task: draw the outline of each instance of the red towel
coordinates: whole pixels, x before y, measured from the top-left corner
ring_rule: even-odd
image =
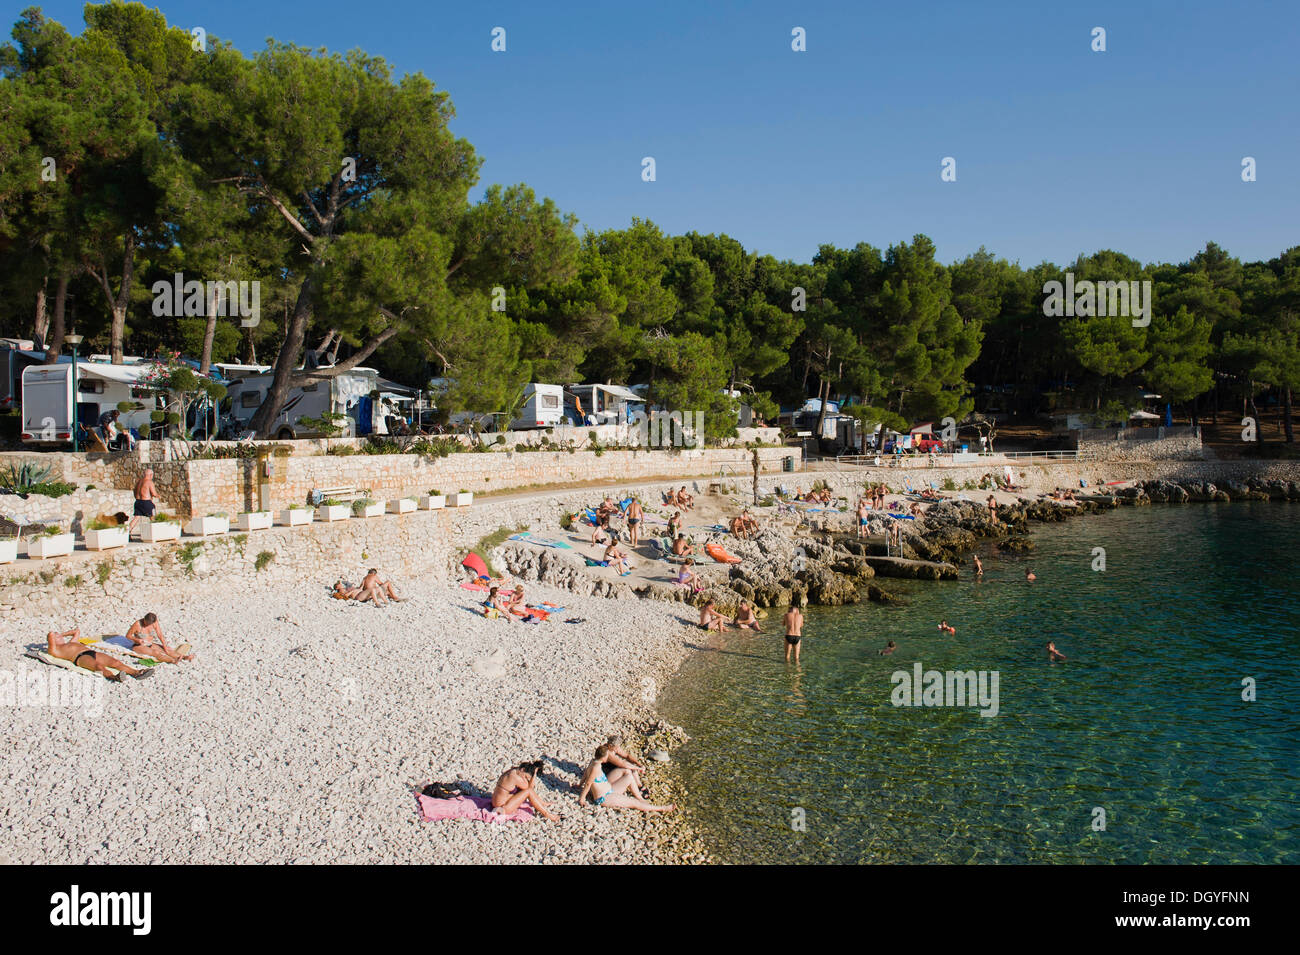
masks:
[[[492,811],[490,799],[462,796],[450,799],[436,799],[417,793],[422,820],[426,822],[451,819],[467,819],[481,822],[502,824],[507,822],[528,820],[535,815],[531,806],[525,804],[512,815],[508,816]]]

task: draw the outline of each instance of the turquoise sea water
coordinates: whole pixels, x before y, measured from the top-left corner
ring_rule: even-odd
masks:
[[[690,791],[685,811],[721,860],[734,862],[1300,863],[1300,505],[1261,502],[1134,508],[1034,529],[1035,552],[1012,557],[981,550],[986,577],[939,584],[879,581],[907,598],[908,605],[809,609],[801,664],[785,664],[777,612],[763,634],[729,633],[704,642],[664,692],[658,708],[693,737],[675,753],[675,770]],[[998,671],[1000,713],[989,719],[973,708],[893,706],[891,674],[918,661],[928,669]],[[1049,665],[1045,644],[1051,638],[1069,660]],[[1093,571],[1094,547],[1105,547],[1106,571]],[[1241,700],[1246,677],[1256,681],[1256,702]],[[958,629],[954,638],[936,630],[943,617]],[[877,655],[889,638],[900,644],[892,657]],[[1105,831],[1093,831],[1097,807],[1105,811]],[[1040,578],[1025,582],[1026,565]]]

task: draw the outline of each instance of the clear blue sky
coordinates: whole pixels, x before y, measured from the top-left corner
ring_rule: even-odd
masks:
[[[1027,265],[1112,247],[1146,261],[1184,261],[1211,239],[1247,261],[1269,257],[1300,242],[1299,4],[1295,2],[905,3],[829,2],[459,3],[328,0],[273,2],[167,0],[159,6],[174,26],[200,26],[251,54],[269,38],[338,50],[359,47],[390,60],[398,72],[420,71],[450,93],[458,113],[453,128],[484,156],[482,184],[525,182],[594,229],[623,227],[638,215],[671,232],[726,232],[756,251],[807,262],[820,243],[885,245],[925,232],[947,262],[984,246]],[[46,14],[79,32],[81,3],[43,3]],[[957,159],[957,182],[940,182],[940,162],[945,155]],[[1258,182],[1241,182],[1243,156],[1258,160]],[[1108,52],[1091,52],[1091,29],[1106,28]],[[491,52],[491,29],[507,29],[507,52]],[[807,30],[807,53],[791,51],[791,29]],[[657,161],[657,182],[641,181],[643,156]],[[24,4],[7,4],[11,25]]]

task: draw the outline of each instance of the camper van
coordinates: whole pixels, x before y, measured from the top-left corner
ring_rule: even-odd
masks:
[[[139,407],[121,414],[118,424],[122,428],[135,428],[142,437],[147,436],[151,425],[151,413],[156,407],[157,392],[143,384],[145,368],[77,361],[77,419],[88,429],[96,427],[100,414],[115,409],[121,402],[132,402]],[[71,361],[50,365],[33,365],[24,370],[22,376],[22,422],[21,439],[25,444],[48,445],[70,442],[72,437],[73,367]]]
[[[0,411],[20,407],[22,395],[22,373],[27,367],[44,363],[45,352],[34,348],[32,340],[0,339]]]
[[[510,423],[510,430],[526,430],[559,426],[564,420],[564,391],[563,386],[537,383],[530,383],[525,386],[524,393],[525,400],[519,412],[519,416]]]
[[[565,417],[572,423],[579,426],[628,423],[635,412],[645,410],[645,398],[630,389],[615,385],[593,384],[574,384],[565,389]]]
[[[308,384],[291,388],[279,414],[267,429],[268,434],[278,440],[321,437],[321,432],[302,423],[303,418],[321,419],[326,413],[342,413],[352,420],[344,423],[345,433],[351,435],[386,434],[387,430],[381,404],[371,396],[377,389],[378,375],[377,370],[359,367],[333,377],[323,377]],[[234,435],[250,430],[249,424],[267,396],[274,377],[272,372],[238,377],[228,385],[223,433]]]

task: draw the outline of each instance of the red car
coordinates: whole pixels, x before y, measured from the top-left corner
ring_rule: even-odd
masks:
[[[942,451],[945,443],[932,433],[921,433],[913,436],[913,447],[922,453],[927,453],[933,451],[938,452]]]

